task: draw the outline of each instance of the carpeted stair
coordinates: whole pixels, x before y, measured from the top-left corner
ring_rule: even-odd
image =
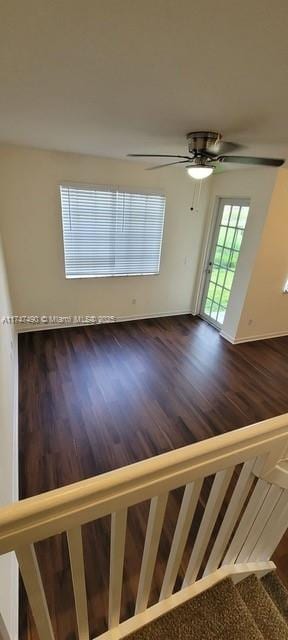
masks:
[[[274,571],[260,580],[252,575],[236,585],[230,579],[226,579],[219,584],[173,610],[129,636],[129,640],[288,640],[288,592],[279,579]]]
[[[254,619],[264,638],[268,640],[273,640],[288,639],[288,626],[274,602],[268,594],[263,584],[255,576],[251,575],[245,580],[237,585],[237,588],[243,600]]]
[[[262,583],[266,590],[269,595],[288,624],[288,594],[287,590],[280,580],[275,572],[271,572],[262,578]]]

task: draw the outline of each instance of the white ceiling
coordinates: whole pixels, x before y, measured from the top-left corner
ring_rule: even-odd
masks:
[[[0,0],[0,141],[123,158],[127,152],[186,152],[185,135],[189,130],[210,129],[223,132],[227,140],[238,141],[248,146],[247,152],[288,158],[288,0],[280,0],[174,0]]]

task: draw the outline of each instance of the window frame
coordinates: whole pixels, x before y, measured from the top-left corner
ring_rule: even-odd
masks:
[[[145,187],[128,187],[119,185],[87,183],[83,183],[68,181],[62,181],[58,184],[59,202],[60,214],[61,218],[62,236],[63,260],[63,264],[65,279],[72,280],[98,278],[139,277],[160,276],[163,245],[164,228],[165,226],[167,197],[165,191],[159,191]],[[164,199],[163,220],[159,248],[159,258],[158,271],[152,272],[119,273],[89,274],[83,274],[71,275],[67,274],[65,252],[65,235],[61,191],[62,187],[82,190],[107,191],[107,192],[111,190],[111,193],[122,193],[149,196],[158,196]]]

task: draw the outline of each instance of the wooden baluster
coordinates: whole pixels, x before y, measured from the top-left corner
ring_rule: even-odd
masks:
[[[135,610],[135,614],[138,614],[146,609],[150,593],[151,585],[159,544],[168,497],[168,493],[155,497],[151,500],[143,554],[139,582]]]
[[[81,527],[77,527],[67,532],[67,536],[70,559],[72,577],[74,593],[78,630],[78,634],[79,640],[89,640],[88,612],[87,611],[87,598],[85,578],[82,537]]]
[[[256,460],[253,458],[244,464],[239,477],[219,531],[204,572],[203,577],[213,572],[218,568],[221,561],[237,520],[239,517],[242,509],[253,483],[254,477],[252,470]]]
[[[284,490],[278,502],[264,528],[252,552],[249,557],[249,562],[260,561],[270,559],[281,540],[287,529],[288,515],[288,490]]]
[[[247,562],[265,526],[271,515],[273,510],[279,499],[283,491],[282,489],[275,485],[270,487],[266,497],[258,513],[242,548],[237,558],[236,563],[242,563]]]
[[[28,599],[33,615],[35,623],[39,636],[40,640],[54,640],[54,634],[49,613],[45,594],[35,551],[34,545],[27,545],[27,546],[19,548],[15,551],[20,570],[27,594]]]
[[[181,561],[191,525],[192,521],[198,501],[203,481],[202,479],[186,485],[183,497],[171,548],[164,578],[160,595],[160,601],[168,597],[172,594]]]
[[[268,492],[270,486],[265,480],[258,480],[244,513],[224,558],[222,564],[225,565],[234,563],[248,535],[248,534]]]
[[[183,588],[193,583],[197,577],[209,540],[217,518],[229,484],[234,470],[234,467],[219,472],[216,474],[206,507],[205,508],[203,516],[186,572],[182,587]]]
[[[127,509],[125,509],[120,511],[113,513],[111,517],[111,537],[110,560],[110,571],[109,594],[108,628],[111,629],[119,624],[123,576],[124,557],[126,533],[127,515]]]

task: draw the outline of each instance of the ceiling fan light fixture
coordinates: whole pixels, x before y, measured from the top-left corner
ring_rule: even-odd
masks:
[[[187,173],[193,178],[197,180],[204,179],[208,177],[213,173],[214,167],[202,166],[192,166],[187,168]]]

